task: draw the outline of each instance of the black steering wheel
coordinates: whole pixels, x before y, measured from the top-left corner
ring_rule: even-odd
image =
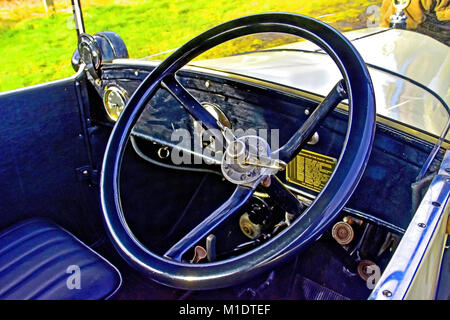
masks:
[[[360,180],[369,158],[375,131],[375,99],[371,78],[363,60],[352,44],[335,29],[320,21],[297,14],[272,13],[253,15],[233,20],[215,27],[194,38],[178,49],[153,70],[136,90],[123,111],[112,132],[105,152],[101,178],[101,201],[105,223],[112,242],[123,258],[132,266],[157,282],[173,287],[185,289],[210,289],[233,285],[248,279],[295,255],[322,234],[330,225],[347,202]],[[176,79],[175,73],[198,55],[226,41],[242,36],[261,32],[280,32],[299,36],[311,41],[326,51],[339,68],[343,77],[282,148],[272,152],[264,146],[265,167],[255,162],[242,166],[241,160],[231,161],[243,154],[247,160],[253,146],[248,137],[236,138],[201,105]],[[119,180],[122,157],[132,129],[143,109],[160,87],[167,89],[195,119],[199,120],[207,129],[215,129],[225,135],[227,143],[222,166],[223,173],[225,164],[234,171],[226,171],[225,177],[237,185],[235,191],[227,201],[161,256],[150,251],[139,242],[128,227],[123,214],[119,192]],[[266,187],[269,194],[287,211],[294,214],[301,213],[289,226],[271,239],[252,250],[227,260],[198,264],[183,262],[182,256],[245,203],[260,183]],[[345,142],[335,170],[328,182],[312,204],[306,210],[273,174],[296,156],[313,134],[323,119],[344,99],[348,99],[349,108],[348,125]],[[253,169],[251,179],[245,179],[242,183],[233,178],[236,172],[250,175],[249,169]]]

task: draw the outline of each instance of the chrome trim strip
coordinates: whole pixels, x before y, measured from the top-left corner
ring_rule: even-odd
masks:
[[[83,17],[80,0],[72,0],[72,10],[78,37],[79,38],[81,34],[85,33],[85,29]]]
[[[450,166],[450,151],[447,151],[441,166],[439,173],[433,180],[413,218],[391,260],[382,275],[376,286],[369,297],[370,300],[380,299],[381,300],[400,300],[406,298],[421,265],[428,262],[424,260],[434,241],[439,241],[436,236],[443,219],[447,219],[450,209],[449,199],[450,195],[450,173],[444,170]],[[436,288],[439,274],[436,274],[435,283],[428,283]],[[434,296],[426,296],[426,291],[423,298],[434,298]],[[434,294],[433,287],[430,287],[428,291]]]

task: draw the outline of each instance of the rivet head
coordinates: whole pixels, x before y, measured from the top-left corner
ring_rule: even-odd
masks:
[[[426,224],[424,223],[418,223],[418,226],[421,228],[426,228]]]
[[[310,114],[310,110],[309,109],[305,109],[304,113],[306,114],[304,115],[309,115]]]
[[[391,297],[392,296],[392,292],[388,290],[384,290],[382,293],[383,295],[387,297]]]
[[[434,202],[433,200],[432,205],[436,207],[440,207],[441,205],[439,202],[435,201]]]

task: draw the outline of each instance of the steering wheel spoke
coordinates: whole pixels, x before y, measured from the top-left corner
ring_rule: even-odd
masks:
[[[170,74],[165,76],[161,82],[161,86],[169,92],[183,107],[187,112],[193,116],[196,120],[201,122],[207,129],[214,129],[219,130],[223,129],[219,125],[217,120],[209,113],[195,97],[190,93],[187,90],[176,78],[174,74]]]
[[[285,186],[279,179],[277,176],[273,175],[270,179],[270,184],[266,188],[266,190],[272,200],[281,208],[288,213],[292,215],[297,216],[305,210],[305,206],[298,200],[292,192],[288,190]]]
[[[241,186],[237,186],[234,192],[229,199],[225,202],[209,216],[186,235],[167,251],[164,256],[180,262],[183,254],[211,232],[215,228],[240,208],[249,198],[254,193],[254,188]]]
[[[309,117],[297,131],[292,136],[285,145],[278,150],[278,154],[279,158],[287,163],[300,152],[300,151],[311,138],[319,126],[328,115],[335,109],[338,104],[348,97],[344,80],[340,80],[333,88],[325,98],[314,110]]]

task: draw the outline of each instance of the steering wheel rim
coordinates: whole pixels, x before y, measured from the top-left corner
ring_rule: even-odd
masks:
[[[298,14],[271,13],[253,15],[229,21],[206,31],[188,42],[177,50],[152,71],[133,94],[114,127],[107,145],[103,162],[100,185],[103,216],[107,231],[114,245],[123,258],[131,265],[154,280],[165,285],[182,289],[211,289],[229,286],[246,280],[270,268],[296,254],[321,235],[337,216],[355,189],[367,164],[373,141],[375,130],[375,100],[371,78],[363,60],[351,43],[335,29],[318,20]],[[127,142],[132,129],[142,111],[167,75],[173,74],[195,57],[221,43],[241,36],[263,32],[280,32],[300,36],[317,44],[332,58],[340,70],[346,85],[349,103],[349,122],[343,149],[334,172],[329,180],[310,207],[285,230],[272,239],[252,250],[239,256],[219,262],[200,264],[189,264],[171,260],[157,255],[145,248],[135,237],[127,224],[122,210],[119,185],[121,164]],[[305,220],[313,220],[310,224]]]

